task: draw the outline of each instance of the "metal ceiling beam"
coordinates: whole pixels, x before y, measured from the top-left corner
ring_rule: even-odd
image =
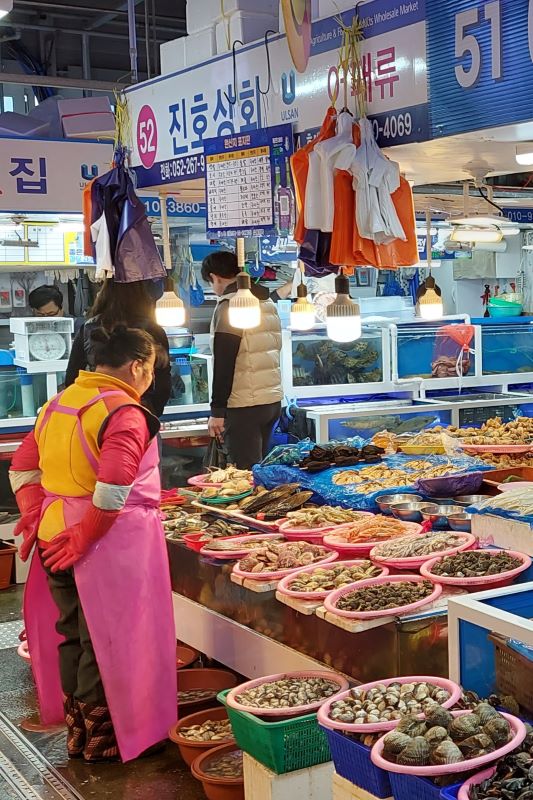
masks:
[[[51,76],[45,76],[32,74],[8,73],[0,72],[0,82],[5,83],[22,84],[28,86],[39,86],[57,88],[64,88],[108,92],[113,92],[117,86],[114,82],[64,78]]]
[[[41,25],[25,23],[16,23],[10,22],[6,19],[0,19],[0,28],[10,28],[14,30],[27,30],[40,31],[81,35],[86,32],[89,36],[114,40],[124,40],[128,41],[129,37],[125,34],[119,34],[97,31],[85,30],[48,25]],[[139,41],[145,41],[144,36],[138,36]],[[168,39],[158,39],[160,43],[168,41]],[[0,81],[2,74],[0,71]]]
[[[105,14],[98,19],[87,27],[87,31],[95,30],[111,21],[116,17],[118,13],[126,11],[127,14],[128,2],[122,2],[117,8],[110,12]],[[139,5],[142,0],[133,0],[134,6]]]
[[[16,0],[17,4],[15,10],[21,12],[30,12],[32,8],[42,8],[53,13],[54,16],[59,16],[63,13],[67,16],[72,17],[73,12],[92,14],[112,13],[114,17],[124,17],[116,22],[127,23],[127,11],[102,9],[84,5],[75,5],[64,3],[52,3],[45,0]],[[177,26],[179,30],[186,30],[185,20],[180,27],[180,19],[173,17],[157,15],[159,23],[173,23]]]

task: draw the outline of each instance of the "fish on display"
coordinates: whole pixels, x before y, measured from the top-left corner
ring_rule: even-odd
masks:
[[[411,432],[415,433],[422,430],[438,421],[436,416],[425,415],[410,419],[403,419],[399,416],[394,416],[389,416],[363,417],[360,419],[354,419],[346,422],[342,422],[342,427],[357,430],[387,430],[392,433],[398,434]]]

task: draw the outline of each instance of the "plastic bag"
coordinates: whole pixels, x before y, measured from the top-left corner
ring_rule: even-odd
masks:
[[[229,455],[224,445],[215,438],[211,438],[204,458],[203,464],[204,468],[224,469],[228,466],[229,460]]]
[[[432,365],[432,378],[461,377],[469,374],[471,364],[470,354],[473,353],[471,345],[475,332],[474,326],[466,324],[455,324],[442,327],[437,331]]]

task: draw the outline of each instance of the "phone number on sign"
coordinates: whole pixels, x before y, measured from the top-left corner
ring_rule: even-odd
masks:
[[[162,181],[172,181],[184,178],[189,178],[193,179],[205,175],[205,158],[203,154],[201,155],[192,155],[175,159],[161,163],[160,168]]]
[[[380,119],[373,119],[372,122],[374,133],[376,140],[393,140],[400,139],[411,136],[413,129],[413,123],[411,114],[407,112],[405,113],[394,114],[386,116],[384,120]]]

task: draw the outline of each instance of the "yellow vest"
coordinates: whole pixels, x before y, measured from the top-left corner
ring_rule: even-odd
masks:
[[[39,414],[35,427],[35,437],[39,450],[42,487],[53,496],[77,498],[92,496],[95,488],[97,476],[93,461],[98,462],[100,451],[100,435],[104,424],[112,412],[125,405],[140,405],[139,396],[133,388],[120,380],[100,373],[81,371],[76,381],[60,395],[58,406],[72,409],[76,412],[88,406],[79,417],[76,413],[66,413],[56,410],[48,411],[50,403],[54,403],[54,399],[45,405]],[[48,504],[41,518],[38,535],[40,539],[48,541],[65,529],[64,504],[61,498]],[[90,404],[99,394],[110,391],[117,393]],[[80,433],[80,425],[92,458],[85,451]]]

